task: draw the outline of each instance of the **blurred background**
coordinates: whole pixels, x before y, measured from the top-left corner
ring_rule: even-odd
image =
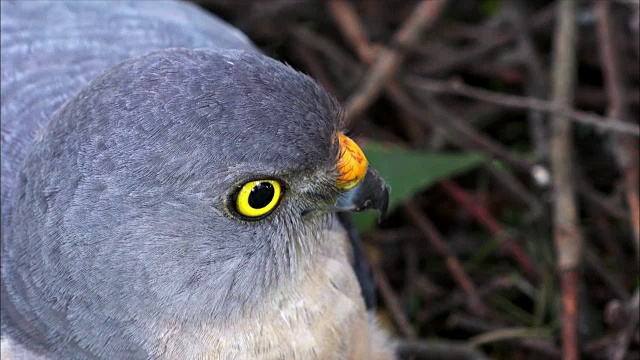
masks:
[[[328,0],[193,0],[243,30],[266,54],[288,63],[319,81],[345,106],[346,130],[362,145],[371,163],[382,173],[393,189],[390,215],[378,225],[374,213],[355,218],[377,285],[377,311],[385,326],[399,341],[400,351],[406,359],[640,359],[638,234],[639,230],[638,180],[639,42],[640,0]]]

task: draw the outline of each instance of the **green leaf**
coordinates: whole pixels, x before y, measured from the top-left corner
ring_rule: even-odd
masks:
[[[486,17],[493,16],[497,14],[501,7],[502,6],[500,1],[498,0],[484,0],[481,4],[481,13]]]
[[[397,147],[388,146],[369,141],[363,144],[362,148],[371,166],[378,171],[390,187],[390,199],[389,208],[390,212],[401,203],[418,191],[425,189],[440,181],[455,176],[478,166],[485,160],[481,154],[473,153],[438,153],[410,150]],[[353,219],[356,226],[361,233],[371,230],[375,226],[377,216],[375,212],[370,211],[353,215]]]

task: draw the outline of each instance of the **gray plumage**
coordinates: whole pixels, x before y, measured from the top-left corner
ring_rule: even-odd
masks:
[[[3,0],[0,6],[2,13],[1,31],[2,97],[2,203],[4,203],[7,192],[14,185],[14,175],[23,159],[36,131],[44,126],[52,113],[90,81],[110,67],[130,58],[155,50],[180,47],[191,48],[232,49],[257,51],[244,34],[220,20],[205,13],[192,4],[169,1],[21,1]]]
[[[335,185],[336,134],[340,129],[340,109],[336,101],[307,76],[259,53],[239,31],[189,4],[169,2],[22,2],[2,1],[2,331],[26,349],[49,358],[156,358],[164,354],[203,355],[206,348],[237,346],[218,336],[220,329],[245,323],[239,319],[259,319],[277,304],[289,304],[311,272],[316,271],[315,257],[340,260],[344,257],[327,238],[327,231],[344,232],[330,215],[321,212],[302,217],[306,209],[335,203],[340,194]],[[260,221],[246,221],[233,212],[232,195],[246,180],[278,178],[286,187],[281,203],[271,215]],[[342,272],[325,275],[330,279],[341,279],[334,288],[346,295],[356,275]],[[256,341],[256,356],[271,345]],[[341,342],[335,348],[350,348]]]

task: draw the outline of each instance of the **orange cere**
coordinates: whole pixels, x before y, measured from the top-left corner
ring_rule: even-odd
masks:
[[[341,133],[338,134],[340,149],[337,161],[337,166],[338,178],[337,176],[338,187],[343,190],[349,190],[356,186],[365,177],[368,166],[368,162],[364,154],[361,149],[353,140]]]

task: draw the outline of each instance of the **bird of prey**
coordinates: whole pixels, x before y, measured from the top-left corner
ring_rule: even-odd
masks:
[[[393,359],[393,345],[376,323],[371,311],[372,285],[354,233],[340,219],[345,212],[372,209],[386,211],[389,190],[356,143],[343,134],[340,105],[312,79],[261,53],[240,31],[189,3],[164,1],[1,1],[2,241],[2,359]]]

